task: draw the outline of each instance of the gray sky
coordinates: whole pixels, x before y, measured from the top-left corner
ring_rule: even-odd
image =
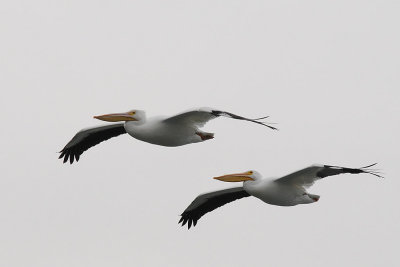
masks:
[[[400,105],[399,80],[400,60],[399,1],[150,1],[5,1],[0,12],[0,74],[2,127],[1,132],[0,227],[0,266],[22,266],[245,266],[397,266],[399,241],[399,167]],[[215,139],[202,143],[173,148],[155,146],[124,136],[110,140],[86,152],[77,165],[63,165],[56,154],[80,128],[101,124],[91,116],[142,108],[150,115],[169,115],[198,106],[210,106],[250,117],[270,115],[271,121],[279,123],[279,133],[250,123],[226,119],[213,120],[203,129],[217,134]],[[387,176],[384,180],[368,175],[341,175],[320,181],[308,191],[322,196],[318,203],[287,208],[268,205],[254,198],[243,199],[207,215],[191,231],[177,225],[179,215],[198,194],[236,185],[214,181],[211,177],[255,168],[266,176],[281,176],[315,163],[360,167],[377,161]]]

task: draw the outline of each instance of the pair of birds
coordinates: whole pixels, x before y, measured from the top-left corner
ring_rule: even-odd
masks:
[[[153,144],[172,147],[205,141],[214,138],[214,134],[199,130],[209,121],[220,116],[257,123],[273,130],[277,129],[261,120],[269,117],[263,117],[255,119],[251,119],[228,112],[207,108],[200,108],[169,117],[159,117],[147,118],[145,112],[141,110],[132,110],[127,112],[102,115],[93,118],[109,122],[120,122],[114,124],[84,129],[78,132],[72,139],[60,152],[59,158],[63,159],[64,163],[68,161],[72,164],[74,160],[79,161],[81,154],[91,147],[111,138],[126,133],[139,140]],[[246,197],[253,196],[269,204],[281,206],[290,206],[313,203],[318,201],[320,196],[308,193],[307,189],[316,181],[323,178],[344,173],[356,174],[363,173],[368,173],[378,177],[382,177],[377,169],[371,169],[377,163],[359,168],[350,168],[326,165],[313,165],[278,179],[265,179],[258,171],[251,170],[246,172],[214,177],[214,179],[226,182],[243,182],[243,186],[208,193],[199,195],[185,210],[181,215],[179,222],[182,226],[188,223],[188,228],[196,225],[198,220],[206,213],[235,200]]]

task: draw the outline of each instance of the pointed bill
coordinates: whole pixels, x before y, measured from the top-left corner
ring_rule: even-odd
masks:
[[[136,119],[132,117],[132,114],[127,112],[123,113],[121,113],[107,114],[98,116],[94,116],[95,119],[97,119],[110,122],[127,121],[136,121]]]
[[[234,174],[230,174],[217,177],[214,177],[214,180],[215,179],[226,182],[241,182],[250,180],[254,180],[254,179],[250,177],[253,173],[252,171],[248,171],[248,172]]]

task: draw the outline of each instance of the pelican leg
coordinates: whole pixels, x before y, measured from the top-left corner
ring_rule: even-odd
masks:
[[[214,137],[214,133],[198,132],[195,133],[204,141],[206,140],[213,139]]]
[[[317,202],[319,200],[320,196],[311,194],[308,194],[308,195],[313,201]]]

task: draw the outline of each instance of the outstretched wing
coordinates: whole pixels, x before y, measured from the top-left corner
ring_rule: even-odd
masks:
[[[123,122],[122,123],[104,126],[90,128],[79,131],[71,140],[60,152],[61,153],[59,157],[60,159],[63,158],[63,163],[67,162],[69,157],[70,163],[71,165],[74,161],[74,157],[79,162],[80,155],[89,148],[98,144],[113,137],[126,133]]]
[[[207,108],[200,108],[200,109],[188,111],[171,117],[165,119],[164,122],[168,123],[189,124],[193,124],[199,127],[203,127],[207,122],[215,118],[222,116],[234,119],[250,121],[270,128],[276,130],[276,128],[265,123],[259,120],[267,118],[269,116],[255,119],[251,119],[240,116],[229,112],[223,111]]]
[[[370,169],[370,167],[375,166],[377,163],[363,167],[359,168],[351,168],[335,166],[327,165],[314,165],[303,169],[283,177],[274,181],[280,183],[293,184],[306,187],[310,187],[315,181],[326,177],[345,173],[356,174],[364,173],[368,173],[376,176],[382,178],[382,177],[378,171],[374,169]]]
[[[200,218],[205,214],[213,210],[235,200],[250,196],[242,187],[237,187],[208,193],[200,195],[189,205],[181,215],[181,217],[178,223],[182,223],[182,226],[188,222],[188,229],[190,229],[191,225],[195,226]]]

